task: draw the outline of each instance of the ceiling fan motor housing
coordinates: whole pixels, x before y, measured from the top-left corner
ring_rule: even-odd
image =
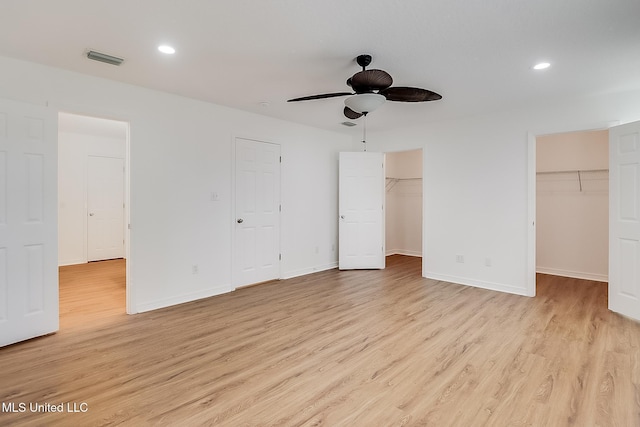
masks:
[[[356,59],[357,63],[363,68],[363,71],[372,61],[372,56],[367,54],[362,54],[364,55],[359,55]]]

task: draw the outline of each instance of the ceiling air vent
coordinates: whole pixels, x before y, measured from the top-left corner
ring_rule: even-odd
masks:
[[[95,51],[91,50],[87,52],[87,58],[98,61],[117,66],[121,65],[124,61],[124,59],[116,57]]]
[[[341,124],[345,126],[350,127],[356,126],[356,124],[352,122],[346,121],[341,123]]]

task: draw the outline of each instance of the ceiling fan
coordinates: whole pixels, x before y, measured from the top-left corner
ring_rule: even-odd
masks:
[[[375,69],[365,69],[372,61],[371,55],[364,54],[359,56],[355,59],[362,69],[347,80],[346,84],[352,88],[354,92],[339,92],[313,95],[291,99],[286,102],[294,102],[330,98],[351,95],[345,100],[344,115],[350,119],[356,119],[366,115],[382,105],[385,101],[410,102],[423,102],[440,100],[442,96],[432,91],[420,88],[397,86],[392,88],[393,79],[386,71]]]

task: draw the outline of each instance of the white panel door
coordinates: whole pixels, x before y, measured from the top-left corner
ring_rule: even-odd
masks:
[[[342,152],[339,159],[339,269],[385,269],[384,228],[384,154],[371,152]]]
[[[610,218],[609,241],[609,309],[640,321],[640,122],[637,122],[611,128],[609,132],[610,166],[610,198],[609,214]]]
[[[88,261],[94,261],[119,258],[124,258],[124,159],[98,156],[88,156],[87,165],[87,212],[88,216],[87,229],[87,251]]]
[[[55,113],[47,108],[9,101],[0,100],[0,347],[9,344],[57,331],[59,323],[58,316],[57,198],[57,118]]]
[[[234,286],[238,287],[280,278],[280,145],[237,138],[235,142],[235,153],[236,157],[235,172],[235,216],[234,244],[235,250],[234,263]]]

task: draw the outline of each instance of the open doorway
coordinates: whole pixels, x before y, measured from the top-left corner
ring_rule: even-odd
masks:
[[[401,255],[422,257],[422,225],[423,195],[422,191],[423,161],[422,149],[416,150],[385,153],[386,176],[385,203],[386,208],[385,227],[385,237],[386,255]]]
[[[119,121],[59,112],[58,123],[58,230],[61,328],[89,324],[106,317],[127,311],[126,259],[127,255],[128,182],[126,170],[128,143],[128,123]]]
[[[640,163],[640,120],[620,125],[615,123],[592,127],[592,129],[607,129],[608,137],[608,163],[607,167],[608,185],[608,251],[607,297],[609,310],[637,320],[640,319],[640,307],[638,303],[640,292],[638,274],[640,264],[638,256],[640,221],[638,221],[640,177],[638,170]],[[529,225],[528,234],[527,295],[536,296],[536,213],[537,191],[536,166],[537,136],[550,133],[528,134],[528,195],[529,207],[528,211]],[[593,173],[605,173],[596,167]],[[580,175],[578,185],[582,185]]]
[[[541,274],[574,279],[602,282],[608,282],[609,230],[609,135],[607,129],[560,133],[535,137],[535,224],[535,257],[536,283]]]

